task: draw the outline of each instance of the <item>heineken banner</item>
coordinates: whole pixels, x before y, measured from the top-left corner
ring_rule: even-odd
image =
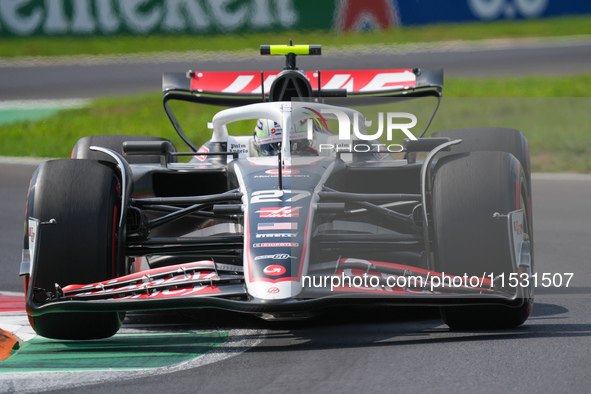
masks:
[[[331,30],[341,31],[371,29],[389,29],[400,25],[522,18],[534,18],[566,14],[591,13],[591,0],[585,0],[342,0],[10,0],[0,0],[0,37],[45,35],[50,36],[79,35],[152,34],[204,34],[296,30],[300,31]]]

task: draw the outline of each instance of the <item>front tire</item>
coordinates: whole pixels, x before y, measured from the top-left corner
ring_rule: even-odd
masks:
[[[464,275],[481,277],[492,273],[496,276],[502,274],[507,278],[513,271],[507,221],[493,218],[494,213],[506,214],[524,208],[525,232],[531,236],[531,225],[527,180],[520,163],[514,156],[505,152],[472,152],[447,156],[439,160],[435,168],[432,198],[433,235],[435,263],[435,269],[446,274],[462,276]],[[452,329],[475,329],[512,328],[523,324],[531,312],[533,300],[530,294],[526,292],[526,298],[517,306],[494,305],[460,306],[441,307],[441,314],[445,323]]]
[[[43,290],[53,292],[57,283],[63,287],[70,284],[86,284],[109,279],[125,273],[124,259],[118,249],[118,224],[120,209],[119,181],[111,164],[92,160],[57,160],[43,163],[36,171],[30,184],[25,220],[32,217],[44,222],[55,218],[57,225],[43,225],[38,243],[37,258],[31,278],[25,278],[26,290],[34,288],[36,297],[40,296],[39,302],[43,302]],[[29,320],[36,333],[47,338],[76,340],[105,338],[114,335],[122,324],[121,314],[114,312],[50,313],[38,316],[29,316]],[[28,238],[25,236],[25,248],[28,249]],[[33,281],[32,286],[26,286],[29,279]]]

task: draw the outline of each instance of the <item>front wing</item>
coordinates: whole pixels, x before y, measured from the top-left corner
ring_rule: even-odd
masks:
[[[62,312],[115,312],[207,308],[215,308],[250,313],[285,313],[311,311],[341,305],[363,305],[378,304],[427,306],[481,304],[497,304],[519,307],[523,302],[523,294],[518,286],[509,291],[499,286],[496,278],[489,276],[478,277],[455,276],[405,265],[352,258],[341,258],[336,261],[315,265],[315,270],[302,278],[304,290],[295,297],[283,300],[263,300],[249,297],[246,289],[242,267],[206,260],[152,269],[101,282],[79,285],[73,284],[63,287],[56,284],[55,293],[47,300],[47,293],[37,294],[30,284],[27,293],[27,308],[31,316]],[[38,220],[30,220],[37,242],[32,242],[31,267],[34,275],[35,259],[35,246],[42,235]],[[517,250],[519,246],[512,242]]]

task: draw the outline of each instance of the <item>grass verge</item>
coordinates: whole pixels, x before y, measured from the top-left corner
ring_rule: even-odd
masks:
[[[526,77],[470,79],[466,78],[450,78],[446,80],[446,95],[430,131],[461,127],[501,126],[521,129],[529,140],[533,171],[544,172],[591,172],[591,115],[588,110],[591,106],[591,98],[587,90],[591,85],[591,74],[560,77]],[[0,146],[0,156],[69,157],[72,148],[78,139],[87,135],[108,134],[151,135],[169,138],[181,150],[185,150],[184,144],[176,134],[162,108],[160,93],[96,99],[89,107],[61,111],[42,120],[16,122],[0,126],[3,142]],[[198,145],[210,138],[211,132],[205,126],[219,108],[179,102],[174,109],[190,139]],[[250,128],[245,134],[251,133]]]

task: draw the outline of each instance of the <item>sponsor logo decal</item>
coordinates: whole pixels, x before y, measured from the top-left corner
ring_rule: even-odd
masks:
[[[490,20],[502,18],[512,19],[515,18],[517,13],[526,18],[536,18],[541,16],[549,6],[549,0],[543,0],[515,1],[510,3],[482,0],[470,0],[467,2],[469,8],[473,15],[482,20]]]
[[[268,247],[299,247],[299,243],[287,242],[284,242],[280,243],[257,243],[253,244],[253,248]]]
[[[314,5],[302,6],[293,0],[264,2],[250,0],[242,1],[232,1],[231,7],[227,1],[211,0],[190,0],[176,1],[154,0],[127,1],[79,0],[70,1],[16,0],[1,0],[2,35],[19,36],[44,35],[53,36],[76,35],[84,36],[93,35],[135,34],[140,35],[173,33],[193,34],[232,33],[250,31],[255,27],[260,31],[298,30],[308,8],[312,11]],[[327,22],[317,28],[326,29],[331,27],[330,17]],[[256,21],[249,17],[251,15],[258,17]]]
[[[291,259],[296,258],[288,254],[274,254],[272,255],[264,255],[258,256],[253,259],[256,261],[266,259],[280,260]]]
[[[276,287],[272,287],[268,289],[267,292],[271,294],[276,294],[280,292],[280,289]]]
[[[287,174],[282,172],[282,176],[288,178],[309,178],[310,176],[306,174],[298,174],[300,175],[292,174]],[[266,174],[268,175],[255,175],[254,177],[255,179],[270,178],[278,177],[278,174],[272,175]]]
[[[305,191],[299,192],[293,192],[290,190],[263,190],[261,191],[257,191],[252,193],[251,204],[263,203],[286,202],[295,202],[310,196],[310,192]]]
[[[297,233],[270,233],[260,234],[256,233],[256,238],[290,238],[297,237]]]
[[[515,220],[513,223],[513,231],[514,231],[516,235],[521,235],[523,232],[523,222],[522,224],[519,220]]]
[[[257,230],[267,230],[271,231],[280,230],[297,230],[297,223],[293,222],[285,222],[281,223],[277,222],[272,222],[274,223],[258,223],[257,228]]]
[[[282,169],[281,173],[284,176],[301,173],[300,172],[300,171],[296,169]],[[265,170],[265,174],[272,175],[279,175],[279,169],[270,169],[266,171]]]
[[[29,233],[30,243],[35,242],[35,231],[33,227],[31,227],[33,226],[29,227]]]
[[[278,276],[283,274],[286,272],[286,268],[280,265],[269,265],[263,269],[263,272],[267,275],[274,276]]]
[[[259,215],[260,218],[294,218],[299,217],[299,210],[303,207],[269,207],[265,208],[261,208],[259,211],[255,211],[260,214]]]
[[[249,153],[249,150],[247,145],[246,144],[238,143],[231,143],[229,149],[230,152],[245,153]]]
[[[210,151],[208,147],[204,146],[201,146],[198,150],[198,152],[203,152],[207,153]],[[197,155],[199,156],[195,156],[198,160],[203,161],[205,161],[207,157],[206,155]]]

